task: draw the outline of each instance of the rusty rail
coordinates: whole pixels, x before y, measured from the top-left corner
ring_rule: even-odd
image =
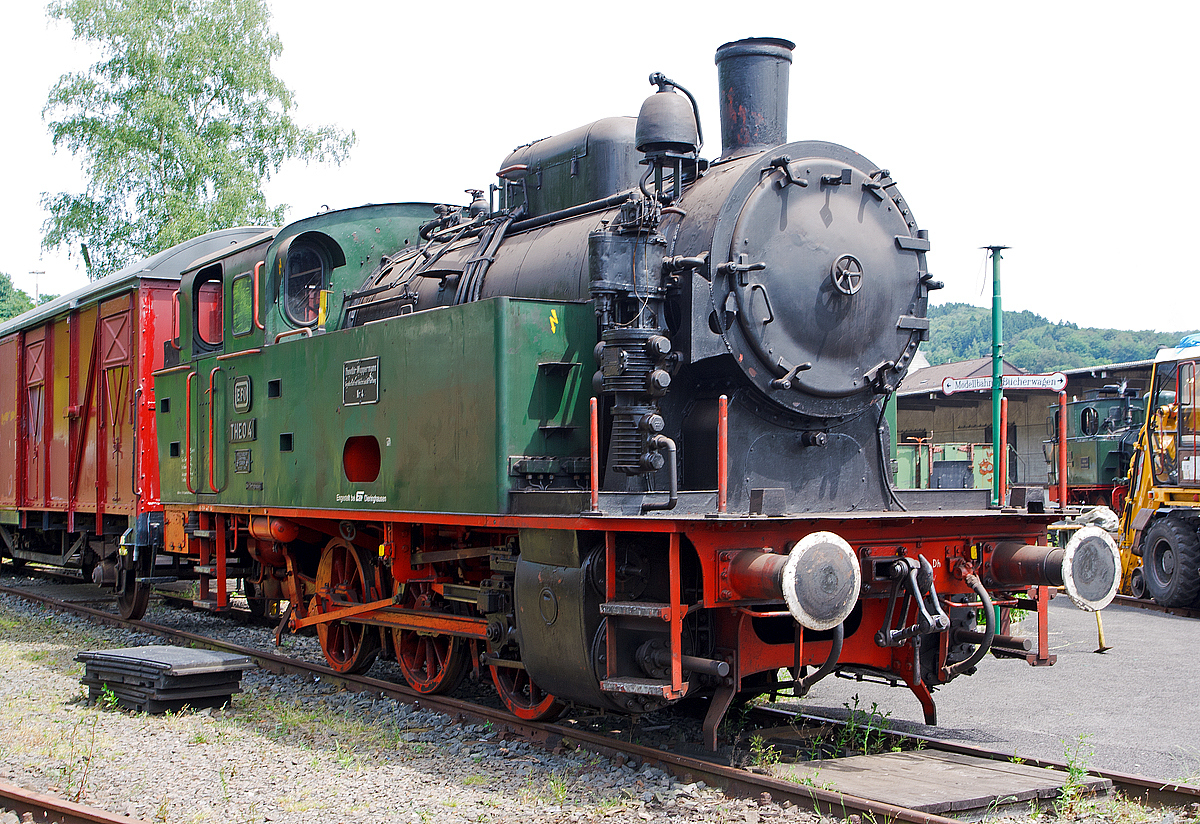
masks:
[[[0,782],[0,808],[8,809],[20,816],[30,813],[36,822],[52,822],[56,824],[151,824],[145,819],[135,819],[125,815],[118,815],[46,794],[33,791],[11,784]]]

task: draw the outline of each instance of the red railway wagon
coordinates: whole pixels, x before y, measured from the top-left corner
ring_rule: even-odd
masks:
[[[175,309],[180,271],[199,258],[269,231],[261,227],[244,227],[214,232],[185,242],[0,324],[0,552],[18,564],[31,560],[82,569],[100,582],[119,587],[119,556],[136,546],[153,548],[161,542],[161,511],[155,430],[153,372],[164,367],[165,348],[175,336]]]

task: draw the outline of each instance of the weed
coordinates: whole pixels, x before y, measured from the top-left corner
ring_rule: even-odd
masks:
[[[489,780],[486,776],[475,774],[464,777],[462,784],[465,786],[480,786],[488,784]]]
[[[1073,811],[1083,795],[1083,783],[1088,774],[1087,761],[1095,754],[1088,741],[1091,737],[1091,733],[1081,733],[1076,741],[1071,745],[1065,745],[1064,752],[1067,769],[1067,779],[1064,783],[1055,806],[1060,817]]]
[[[888,717],[891,712],[880,712],[877,703],[873,702],[869,711],[859,709],[859,698],[857,694],[852,697],[853,706],[848,702],[842,705],[849,711],[846,721],[841,729],[835,744],[835,750],[839,753],[850,751],[860,751],[864,754],[872,754],[884,751]]]
[[[989,820],[999,817],[999,810],[1004,806],[1015,804],[1017,800],[1017,796],[996,796],[988,805],[983,815],[984,820]]]
[[[1161,815],[1161,810],[1156,810],[1149,808],[1142,802],[1137,799],[1131,799],[1124,792],[1116,791],[1109,796],[1105,803],[1106,818],[1111,821],[1124,822],[1148,822],[1155,813]],[[1168,817],[1164,817],[1160,820],[1167,821]]]
[[[69,751],[67,763],[60,769],[63,789],[73,801],[78,802],[84,797],[89,772],[95,750],[96,730],[99,718],[97,714],[91,712],[87,717],[79,719],[73,726],[69,738]],[[84,739],[81,743],[84,751],[76,757],[76,746],[77,738],[81,733]],[[70,791],[75,787],[74,794]]]
[[[102,708],[106,711],[112,711],[118,708],[119,701],[114,692],[106,682],[101,687],[99,702]]]
[[[809,774],[798,779],[798,783],[804,786],[830,791],[835,789],[832,783],[827,781],[823,782],[818,781],[820,770],[818,769]]]
[[[156,808],[154,815],[156,821],[163,822],[167,821],[169,810],[169,798],[167,795],[163,795]]]
[[[277,800],[281,809],[289,813],[301,813],[321,809],[326,809],[330,806],[326,801],[315,798],[312,790],[299,790],[293,797],[282,797]]]
[[[1175,783],[1194,785],[1200,782],[1200,748],[1194,747],[1182,748],[1171,754],[1171,758],[1175,765],[1176,774]]]
[[[229,803],[231,798],[231,794],[228,782],[233,776],[234,772],[232,769],[227,777],[224,765],[219,768],[219,779],[222,792],[225,802]]]
[[[759,768],[769,769],[780,761],[780,753],[773,745],[767,744],[764,738],[760,735],[754,735],[749,739],[751,758],[751,763]]]
[[[199,730],[190,738],[190,743],[194,744],[203,745],[209,743],[209,739],[203,730]]]
[[[337,762],[342,769],[349,770],[357,767],[357,756],[350,750],[343,747],[340,741],[335,741],[335,758]]]
[[[548,778],[548,787],[555,803],[560,806],[566,801],[568,788],[565,774],[556,771],[550,774]]]
[[[752,706],[747,703],[731,708],[727,713],[721,724],[721,734],[732,739],[740,738],[741,734],[749,722],[749,716]]]

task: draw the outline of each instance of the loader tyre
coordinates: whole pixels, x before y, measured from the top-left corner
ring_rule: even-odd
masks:
[[[1143,569],[1146,594],[1164,607],[1189,607],[1200,594],[1200,538],[1193,524],[1172,518],[1165,518],[1154,523],[1147,531],[1143,540]]]

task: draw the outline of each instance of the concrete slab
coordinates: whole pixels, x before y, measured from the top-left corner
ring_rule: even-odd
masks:
[[[1026,807],[1032,803],[1047,804],[1058,798],[1068,777],[1065,773],[1016,763],[990,761],[966,755],[925,750],[849,757],[833,760],[773,765],[772,772],[777,778],[804,783],[864,798],[886,802],[926,812],[948,816],[980,814],[1019,805]],[[1080,786],[1081,791],[1099,794],[1109,792],[1112,783],[1106,779],[1086,778]]]

